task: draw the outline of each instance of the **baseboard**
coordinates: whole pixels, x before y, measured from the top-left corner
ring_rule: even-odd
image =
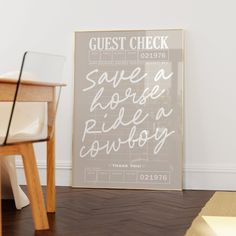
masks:
[[[184,189],[203,190],[221,190],[236,191],[236,166],[208,165],[189,165],[184,167],[183,174],[183,183]],[[56,186],[71,186],[72,180],[71,178],[72,174],[72,167],[71,162],[61,161],[56,162]],[[46,163],[41,161],[42,162],[38,162],[38,166],[41,179],[41,182],[44,186],[46,183]],[[23,167],[21,162],[17,162],[17,170],[20,184],[25,184],[25,179],[24,174]]]
[[[71,186],[72,182],[72,166],[71,162],[61,161],[57,161],[56,166],[56,185],[59,186]],[[46,162],[38,161],[37,163],[40,176],[41,183],[42,185],[46,185]],[[26,181],[25,182],[25,177],[22,163],[21,161],[17,161],[16,163],[17,171],[19,182],[20,184],[25,185]]]
[[[222,165],[218,164],[220,165],[191,165],[187,166],[184,168],[183,177],[183,183],[184,189],[203,190],[216,190],[235,191],[236,189],[236,166],[230,165]]]

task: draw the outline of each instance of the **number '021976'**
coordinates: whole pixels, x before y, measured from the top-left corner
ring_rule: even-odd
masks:
[[[139,175],[139,180],[141,181],[145,181],[152,182],[150,181],[161,182],[168,182],[168,174],[153,173],[151,174],[147,173],[143,174],[145,173]]]

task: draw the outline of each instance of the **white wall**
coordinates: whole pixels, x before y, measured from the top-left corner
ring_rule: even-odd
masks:
[[[184,188],[205,189],[236,189],[236,91],[236,79],[235,75],[236,63],[236,30],[235,26],[236,16],[235,12],[236,2],[232,0],[219,1],[207,0],[180,0],[176,1],[170,0],[98,0],[53,0],[49,1],[43,0],[39,1],[25,0],[18,1],[0,0],[0,73],[17,69],[19,68],[21,57],[25,50],[39,51],[66,55],[67,59],[65,75],[67,79],[68,87],[64,89],[57,121],[57,184],[62,185],[70,185],[72,146],[73,69],[73,32],[81,30],[116,29],[140,29],[181,28],[186,29],[186,101],[185,114],[186,130],[184,172]],[[37,149],[37,153],[40,169],[43,175],[45,167],[44,147],[40,145]],[[21,164],[19,164],[19,174],[22,179],[22,171]]]

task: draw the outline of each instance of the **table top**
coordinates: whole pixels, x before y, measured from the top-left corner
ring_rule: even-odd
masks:
[[[59,83],[47,82],[37,81],[25,80],[21,80],[20,84],[23,85],[39,86],[56,87],[63,87],[67,85],[64,83]],[[4,78],[0,78],[0,83],[9,84],[15,84],[19,81],[15,79]]]

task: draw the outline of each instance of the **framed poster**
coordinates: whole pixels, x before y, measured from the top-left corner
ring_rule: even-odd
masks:
[[[91,31],[75,33],[75,82],[73,160],[73,187],[141,189],[182,189],[183,126],[183,89],[184,61],[183,30],[142,30],[138,31]]]

